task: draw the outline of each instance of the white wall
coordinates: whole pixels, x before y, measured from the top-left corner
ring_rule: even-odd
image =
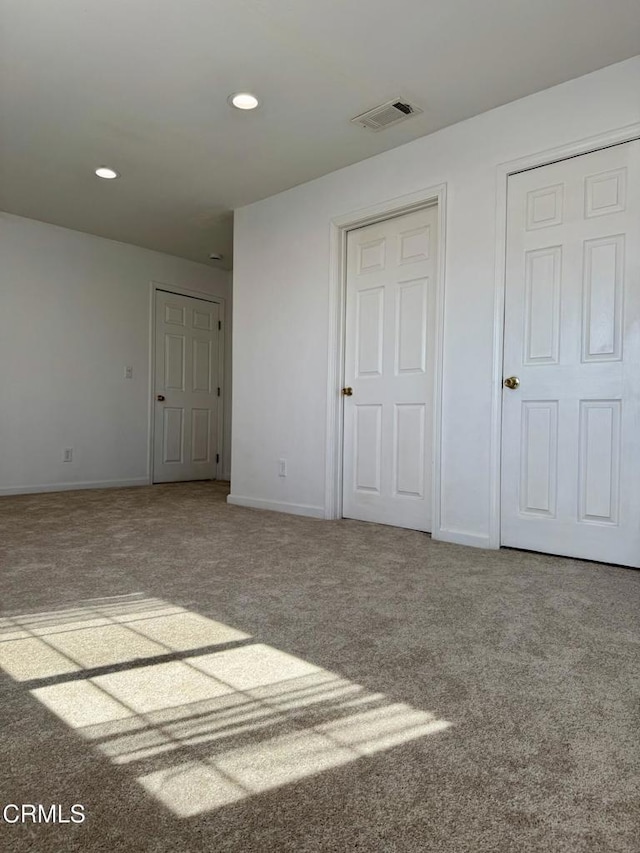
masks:
[[[496,243],[497,165],[640,121],[640,56],[497,109],[240,210],[235,215],[234,302],[234,366],[232,502],[323,515],[325,502],[325,465],[329,319],[329,238],[331,218],[445,182],[448,191],[445,307],[441,529],[435,535],[481,545],[489,543],[490,457]],[[288,478],[277,477],[277,457],[288,458]]]
[[[171,256],[6,214],[0,214],[0,494],[83,485],[133,484],[149,482],[150,345],[150,285],[153,281],[224,297],[227,305],[226,329],[230,332],[231,274]],[[225,473],[230,471],[230,351],[226,360],[227,423]],[[74,449],[74,461],[64,464],[61,456],[66,446]],[[133,380],[124,379],[124,366],[133,365]]]

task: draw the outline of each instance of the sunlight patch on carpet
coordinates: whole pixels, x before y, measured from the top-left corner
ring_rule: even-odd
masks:
[[[97,599],[66,610],[7,617],[0,620],[0,666],[17,681],[25,682],[32,695],[113,763],[133,767],[140,786],[179,817],[188,817],[215,809],[447,729],[451,723],[375,692],[311,663],[262,643],[252,642],[248,634],[169,603],[139,595]]]

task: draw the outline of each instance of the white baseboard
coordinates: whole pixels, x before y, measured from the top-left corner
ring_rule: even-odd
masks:
[[[21,486],[5,488],[0,488],[0,495],[14,495],[56,492],[72,490],[118,488],[150,485],[149,478],[135,478],[137,479],[123,480],[91,481],[87,482],[64,483],[48,484],[29,486]]]
[[[447,529],[442,528],[432,532],[432,539],[456,544],[485,549],[495,549],[489,534],[476,534],[454,529]]]
[[[322,519],[326,518],[324,507],[315,506],[283,502],[272,501],[256,498],[252,498],[230,494],[227,497],[227,503],[243,507],[274,511],[290,514]]]

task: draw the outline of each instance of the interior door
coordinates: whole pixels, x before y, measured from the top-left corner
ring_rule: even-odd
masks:
[[[509,178],[504,370],[508,386],[503,391],[502,544],[520,548],[640,567],[640,142],[635,141],[525,172]]]
[[[346,323],[343,474],[343,516],[425,531],[431,530],[431,491],[435,277],[437,268],[437,207],[432,207],[349,232],[347,242]]]
[[[158,290],[156,296],[155,363],[154,483],[215,479],[219,454],[218,441],[218,411],[221,390],[218,386],[218,361],[220,326],[219,304]]]

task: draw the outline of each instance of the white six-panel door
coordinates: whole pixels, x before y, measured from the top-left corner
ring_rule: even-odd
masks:
[[[345,385],[353,394],[344,398],[343,513],[345,517],[427,531],[431,529],[431,487],[435,276],[437,268],[437,208],[432,207],[349,232],[347,242]]]
[[[632,142],[515,175],[509,178],[504,377],[517,376],[519,387],[503,389],[502,540],[503,545],[640,567],[640,142]]]
[[[220,401],[218,382],[219,322],[219,304],[157,290],[156,296],[155,361],[154,482],[173,482],[215,478],[217,469],[218,409]]]

